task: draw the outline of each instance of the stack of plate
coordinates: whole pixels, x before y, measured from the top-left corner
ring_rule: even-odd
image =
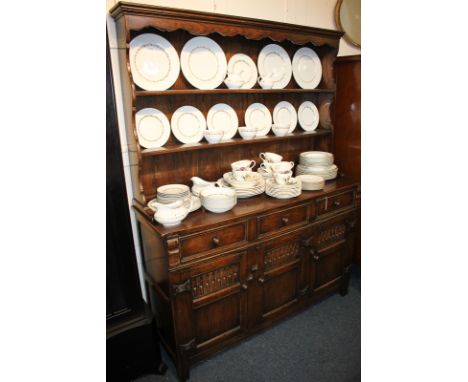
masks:
[[[233,177],[232,172],[228,172],[223,175],[223,178],[218,181],[218,185],[219,184],[225,187],[230,187],[234,189],[238,198],[247,198],[261,194],[265,191],[265,181],[261,175],[253,171],[244,181],[238,181]]]
[[[301,183],[300,179],[295,178],[291,178],[288,184],[283,185],[279,185],[272,180],[266,180],[266,194],[275,198],[282,199],[287,199],[296,197],[301,194]]]
[[[309,166],[317,165],[321,166],[332,165],[334,160],[334,157],[332,153],[325,152],[319,151],[307,151],[309,152],[304,152],[300,154],[299,161],[300,165]]]
[[[312,191],[315,190],[320,190],[324,188],[325,181],[323,177],[315,175],[299,175],[295,178],[300,180],[302,185],[302,190]]]
[[[333,154],[327,152],[315,151],[308,151],[300,154],[299,163],[296,169],[296,175],[314,175],[322,177],[327,180],[335,179],[337,175],[338,169],[336,165],[332,163],[334,159]]]
[[[188,186],[181,184],[170,184],[162,186],[157,188],[157,202],[164,204],[168,204],[178,200],[187,198],[190,194],[190,190]]]
[[[298,164],[296,171],[296,175],[316,175],[324,178],[324,180],[331,180],[336,178],[338,170],[337,166],[333,164],[328,166],[305,166]]]

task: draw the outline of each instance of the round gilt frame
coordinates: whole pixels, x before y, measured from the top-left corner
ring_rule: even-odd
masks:
[[[340,19],[340,15],[341,7],[343,3],[344,0],[338,0],[335,7],[335,21],[337,25],[339,30],[345,33],[343,37],[347,42],[359,48],[361,48],[361,44],[356,42],[351,38],[343,27]]]

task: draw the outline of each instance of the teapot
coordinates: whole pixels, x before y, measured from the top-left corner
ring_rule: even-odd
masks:
[[[285,68],[277,69],[279,68],[274,68],[272,72],[267,74],[261,75],[258,78],[258,82],[263,89],[270,89],[273,87],[274,83],[278,81],[283,77],[284,69]]]
[[[224,82],[229,89],[239,89],[245,82],[240,74],[229,72]]]
[[[155,220],[159,223],[163,225],[168,227],[180,224],[182,220],[186,218],[192,207],[192,198],[188,198],[184,200],[178,200],[172,203],[168,204],[164,204],[157,202],[153,202],[152,206],[156,211],[154,215]]]

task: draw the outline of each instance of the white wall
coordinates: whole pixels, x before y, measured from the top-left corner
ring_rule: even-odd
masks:
[[[180,8],[234,15],[310,26],[329,29],[337,29],[334,19],[334,11],[337,0],[125,0],[131,2]],[[127,182],[127,192],[130,206],[133,196],[130,181],[130,165],[128,157],[128,149],[126,139],[121,95],[122,93],[121,86],[118,76],[118,64],[115,25],[113,19],[107,14],[107,19],[112,67],[113,67],[117,109],[124,167],[124,171]],[[140,252],[135,217],[132,211],[131,216],[141,284],[143,287],[142,257]],[[339,52],[339,56],[360,54],[360,50],[341,39]],[[107,0],[107,11],[119,0]],[[143,289],[143,296],[146,301],[146,293]]]
[[[337,0],[125,0],[131,2],[180,8],[248,17],[291,23],[329,29],[337,29],[334,19],[334,13]],[[360,54],[360,49],[348,43],[342,39],[338,55],[342,56]],[[107,0],[107,8],[109,9],[119,0]]]

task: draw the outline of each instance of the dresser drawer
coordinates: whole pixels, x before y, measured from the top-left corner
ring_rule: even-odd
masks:
[[[180,240],[181,257],[184,258],[190,257],[200,253],[225,247],[229,245],[239,244],[247,240],[247,234],[246,223],[241,223],[225,226],[198,234],[191,235],[183,237]]]
[[[257,223],[258,227],[258,235],[264,235],[271,232],[275,232],[281,229],[286,229],[292,226],[296,226],[300,224],[306,224],[308,221],[307,210],[308,212],[308,205],[303,205],[288,209],[278,212],[260,216]]]
[[[317,215],[320,215],[333,212],[351,207],[354,205],[355,195],[355,190],[350,190],[350,191],[327,197],[318,200]]]

